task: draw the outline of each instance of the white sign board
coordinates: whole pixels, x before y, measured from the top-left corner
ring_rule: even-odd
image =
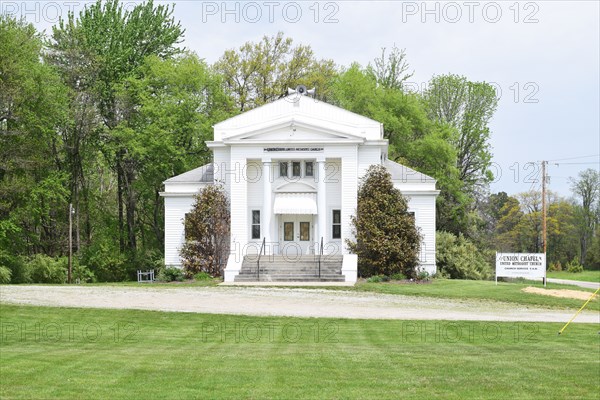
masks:
[[[543,253],[496,253],[496,277],[523,278],[544,278],[544,283],[546,276],[546,255]]]

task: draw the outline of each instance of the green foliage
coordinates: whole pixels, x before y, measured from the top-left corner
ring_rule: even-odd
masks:
[[[370,166],[362,180],[358,192],[358,202],[356,215],[351,217],[355,242],[347,241],[350,250],[358,255],[358,275],[367,277],[380,274],[388,276],[395,273],[401,273],[409,277],[415,277],[421,238],[412,218],[407,212],[407,201],[394,186],[388,171],[381,165]]]
[[[7,268],[10,272],[11,279],[11,283],[27,283],[27,276],[26,272],[24,259],[22,256],[18,256],[10,254],[4,250],[0,249],[0,267]]]
[[[473,195],[477,185],[487,184],[493,177],[489,169],[491,162],[491,147],[489,141],[490,131],[488,125],[497,107],[498,99],[494,87],[484,82],[472,82],[461,76],[455,75],[439,75],[432,78],[424,95],[425,102],[430,118],[439,123],[448,125],[456,130],[456,135],[451,138],[453,144],[457,151],[457,165],[460,180],[465,184],[465,189]]]
[[[577,179],[570,178],[572,192],[581,202],[577,209],[577,222],[578,234],[580,242],[580,263],[584,263],[587,257],[588,249],[592,243],[594,234],[594,228],[600,224],[600,172],[591,168],[579,173]]]
[[[557,271],[562,271],[562,265],[560,261],[556,261],[558,262],[552,262],[550,263],[548,269],[547,267],[547,271],[554,271],[559,272]]]
[[[205,272],[200,272],[194,275],[194,280],[199,281],[205,281],[212,280],[213,278],[211,275]]]
[[[441,274],[454,279],[489,279],[492,275],[492,269],[487,259],[488,257],[471,242],[462,235],[456,236],[448,232],[437,232],[436,237],[436,261],[437,267]]]
[[[8,15],[0,15],[0,247],[13,255],[21,254],[25,255],[40,252],[55,255],[61,251],[61,241],[65,233],[64,212],[67,203],[64,190],[65,174],[58,170],[62,162],[60,153],[61,141],[56,131],[66,116],[66,90],[55,71],[41,62],[42,38],[31,25],[22,20],[18,21]]]
[[[386,48],[382,49],[381,57],[375,59],[373,63],[368,65],[367,72],[374,77],[378,85],[388,89],[403,89],[404,83],[415,73],[408,73],[409,67],[408,63],[406,59],[406,54],[404,49],[401,50],[394,45],[386,57]]]
[[[220,276],[228,258],[229,248],[230,210],[229,201],[222,187],[217,185],[210,185],[201,190],[199,194],[195,196],[195,202],[191,211],[187,214],[185,219],[186,243],[182,246],[180,253],[184,270],[189,277],[201,272],[205,272],[212,276]]]
[[[426,281],[430,279],[430,273],[425,270],[419,270],[417,274],[416,279],[420,281]]]
[[[179,282],[183,281],[185,277],[184,273],[181,269],[176,267],[168,266],[161,270],[158,274],[156,278],[158,281],[165,282],[172,282],[176,281]]]
[[[390,279],[391,278],[385,275],[379,274],[378,275],[374,275],[367,278],[367,282],[369,283],[373,283],[388,282]]]
[[[592,243],[588,251],[586,256],[585,265],[586,269],[595,270],[600,270],[600,228],[596,228],[596,233],[592,240]]]
[[[79,264],[75,259],[72,268],[72,283],[91,283],[96,282],[96,278],[93,272],[86,266]]]
[[[0,266],[0,284],[7,284],[11,282],[11,277],[12,273],[10,269],[9,268],[4,266]]]
[[[81,258],[81,264],[86,265],[99,282],[115,282],[133,279],[136,269],[135,265],[128,264],[127,255],[119,253],[118,249],[114,249],[114,242],[112,246],[107,243],[98,243],[94,245],[86,248]]]
[[[310,46],[300,45],[293,47],[293,39],[284,37],[282,32],[278,32],[275,36],[264,36],[260,42],[255,43],[247,42],[237,50],[227,50],[219,60],[212,67],[223,77],[226,90],[233,96],[237,110],[246,111],[282,97],[287,94],[287,89],[304,83],[308,88],[317,87],[317,95],[322,99],[328,98],[329,90],[329,85],[336,72],[334,63],[330,60],[316,60]]]
[[[579,262],[578,257],[574,257],[572,260],[567,263],[566,268],[567,272],[572,273],[579,273],[583,272],[583,267]]]
[[[357,64],[353,64],[336,78],[332,87],[332,101],[343,108],[374,119],[383,123],[384,137],[389,140],[389,158],[433,177],[437,180],[437,186],[441,191],[437,201],[437,216],[438,226],[456,232],[467,232],[470,226],[468,217],[473,202],[472,195],[465,191],[464,184],[460,179],[460,172],[457,166],[458,149],[456,145],[456,127],[430,119],[426,105],[421,96],[402,90],[402,83],[405,72],[401,66],[405,62],[403,53],[395,53],[387,58],[374,60],[376,65],[382,65],[381,71],[376,72],[373,67],[362,68]],[[396,63],[396,78],[391,77],[392,69],[386,70]]]
[[[400,273],[395,273],[391,275],[390,274],[390,279],[393,280],[406,280],[407,278],[404,274]]]
[[[62,257],[57,259],[41,254],[38,254],[26,262],[27,280],[28,283],[55,283],[59,284],[66,283],[67,279],[67,264],[68,262],[66,257]]]

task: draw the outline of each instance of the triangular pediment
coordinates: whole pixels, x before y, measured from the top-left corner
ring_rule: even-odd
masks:
[[[354,140],[358,139],[379,140],[383,138],[383,131],[380,123],[371,119],[326,103],[302,95],[299,99],[287,97],[246,112],[221,122],[214,126],[215,134],[214,141],[265,140],[284,140],[288,137],[302,134],[302,140]],[[294,135],[294,126],[296,130]]]
[[[242,133],[225,138],[224,141],[229,142],[252,142],[256,143],[271,142],[312,142],[316,143],[323,142],[332,142],[365,141],[363,137],[344,131],[343,126],[337,129],[310,121],[301,121],[292,118],[288,119],[280,119],[269,124],[264,124],[256,129],[249,129]]]

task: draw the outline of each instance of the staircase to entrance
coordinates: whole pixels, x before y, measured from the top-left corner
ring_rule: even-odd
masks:
[[[309,255],[299,256],[292,258],[284,256],[272,255],[264,255],[260,257],[256,255],[250,255],[244,257],[240,272],[234,279],[235,282],[254,282],[259,281],[282,282],[291,282],[295,281],[302,282],[345,282],[345,277],[342,272],[343,255],[336,256],[326,255],[320,256],[317,255]]]

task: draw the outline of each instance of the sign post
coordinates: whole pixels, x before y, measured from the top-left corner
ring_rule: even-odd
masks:
[[[496,285],[497,283],[498,277],[521,278],[542,278],[543,280],[544,286],[546,286],[546,257],[545,253],[496,253]]]

